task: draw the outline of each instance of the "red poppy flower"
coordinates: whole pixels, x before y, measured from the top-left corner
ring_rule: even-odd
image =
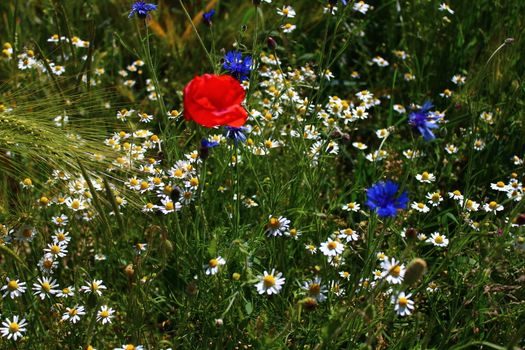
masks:
[[[188,83],[184,90],[184,115],[186,120],[192,120],[205,127],[224,126],[240,127],[246,123],[248,113],[241,105],[245,98],[245,91],[238,81],[229,75],[220,75],[204,74],[206,75],[196,77]]]

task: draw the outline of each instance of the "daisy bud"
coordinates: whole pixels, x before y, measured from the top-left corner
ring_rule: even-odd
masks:
[[[406,230],[405,235],[407,239],[414,240],[417,238],[417,231],[416,229],[411,227]]]
[[[240,279],[241,275],[238,273],[236,272],[232,274],[232,278],[234,281],[238,281]]]
[[[215,326],[218,327],[222,327],[223,325],[223,320],[221,319],[215,319]]]
[[[166,239],[163,243],[163,247],[165,248],[166,252],[171,253],[173,250],[173,245],[171,241]]]
[[[129,278],[133,277],[133,276],[135,272],[132,264],[128,264],[125,268],[124,271]]]
[[[198,292],[198,288],[196,283],[192,281],[192,282],[189,283],[186,288],[186,292],[191,296],[195,296]]]
[[[519,215],[516,219],[516,224],[520,225],[521,226],[525,225],[525,213],[523,213]]]
[[[42,196],[39,201],[42,206],[47,206],[49,204],[49,200],[46,196]]]
[[[318,304],[315,298],[310,297],[306,297],[300,301],[300,303],[306,310],[311,311],[315,309],[318,305]]]
[[[423,276],[426,271],[427,267],[427,264],[424,259],[416,258],[409,264],[405,272],[404,279],[404,283],[407,285],[411,285],[415,283]]]

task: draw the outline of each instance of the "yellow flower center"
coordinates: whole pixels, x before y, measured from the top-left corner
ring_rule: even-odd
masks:
[[[459,190],[455,190],[454,192],[453,190],[453,194],[456,196],[461,196],[461,192]]]
[[[327,246],[329,250],[333,250],[337,248],[337,243],[334,241],[330,241],[327,245]]]
[[[218,260],[216,259],[210,259],[208,265],[209,263],[209,267],[211,268],[214,268],[218,266]]]
[[[125,350],[135,350],[135,346],[131,344],[127,344],[125,347]]]
[[[320,284],[316,283],[312,283],[309,287],[309,292],[311,295],[315,295],[320,293],[321,288]]]
[[[80,207],[80,203],[79,201],[75,199],[75,200],[72,201],[71,206],[74,209],[78,209]]]
[[[494,201],[491,201],[489,204],[489,208],[493,210],[497,208],[498,207],[498,203]]]
[[[418,203],[417,206],[419,209],[423,209],[425,205],[422,203]]]
[[[142,181],[140,185],[141,190],[145,190],[148,189],[149,185],[149,183],[145,181]]]
[[[56,245],[54,245],[50,247],[50,251],[54,254],[56,254],[60,253],[61,249],[60,246],[59,246],[55,244]]]
[[[196,178],[192,178],[190,181],[190,185],[193,187],[195,187],[199,185],[199,180]]]
[[[439,202],[440,198],[441,198],[440,194],[436,192],[437,193],[433,193],[431,197],[431,200],[434,202]]]
[[[51,289],[51,287],[49,283],[47,282],[45,282],[41,284],[42,289],[47,292],[49,292]]]
[[[505,186],[504,182],[500,181],[496,183],[497,187],[501,188],[505,187]]]
[[[165,209],[168,210],[172,210],[174,209],[174,205],[173,202],[170,201],[165,204]]]
[[[437,235],[435,238],[435,243],[439,244],[443,243],[443,237],[441,235]]]
[[[18,323],[14,322],[11,322],[9,325],[9,330],[11,333],[15,333],[19,331],[20,327],[19,327]]]
[[[10,281],[9,281],[8,285],[8,289],[10,290],[14,290],[18,289],[19,286],[17,282],[18,281],[12,280]]]
[[[344,230],[344,233],[349,236],[353,234],[354,231],[350,228],[348,228]]]
[[[408,299],[405,297],[400,297],[398,300],[398,304],[403,307],[406,307],[408,304]]]
[[[130,185],[132,186],[136,186],[138,184],[138,180],[134,178],[130,180]]]
[[[429,173],[425,171],[426,172],[423,172],[421,176],[423,180],[428,180],[430,176],[429,177]]]
[[[291,234],[289,235],[295,237],[297,234],[297,229],[293,228],[294,229],[291,229],[289,233]]]
[[[42,264],[45,269],[50,269],[53,265],[53,261],[49,259],[47,259],[43,261],[43,264]]]
[[[31,186],[32,184],[32,180],[28,178],[27,178],[23,180],[23,184],[27,186]]]
[[[272,217],[269,221],[269,226],[274,229],[278,229],[280,226],[281,225],[279,220],[277,219],[279,218]]]
[[[100,312],[100,316],[103,318],[105,318],[109,317],[109,311],[105,310],[104,310]]]
[[[395,265],[395,266],[391,268],[389,272],[392,276],[397,277],[400,275],[401,271],[401,267],[399,265]]]
[[[274,286],[276,282],[275,277],[271,275],[266,275],[268,276],[264,276],[263,281],[264,286],[268,288]]]
[[[74,309],[70,309],[68,312],[70,316],[74,316],[77,315],[78,312],[76,308],[72,308]]]

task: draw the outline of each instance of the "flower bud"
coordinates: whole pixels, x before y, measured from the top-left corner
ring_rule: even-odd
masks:
[[[267,39],[267,45],[270,49],[275,50],[277,48],[277,44],[276,40],[272,37],[270,35]]]
[[[300,303],[306,310],[311,311],[315,309],[318,305],[317,300],[311,297],[306,297],[300,301]]]
[[[516,224],[520,225],[521,226],[525,225],[525,213],[523,213],[519,215],[516,219]]]
[[[133,276],[135,272],[133,266],[133,264],[129,264],[125,267],[124,271],[126,275],[130,278],[133,277]]]
[[[423,276],[427,269],[427,264],[424,260],[420,258],[416,258],[408,265],[404,276],[404,283],[407,285],[411,285],[415,283]]]
[[[406,230],[405,235],[407,239],[414,240],[417,238],[417,230],[414,228],[411,227]]]

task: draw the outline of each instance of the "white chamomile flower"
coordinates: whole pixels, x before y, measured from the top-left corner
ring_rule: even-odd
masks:
[[[498,211],[501,211],[505,208],[500,204],[499,204],[495,201],[491,201],[491,202],[484,204],[483,208],[486,212],[490,213],[497,214]]]
[[[398,295],[392,296],[392,302],[395,306],[394,305],[394,309],[398,315],[402,316],[406,316],[411,314],[411,313],[414,309],[414,302],[409,298],[413,295],[411,294],[406,295],[404,292],[400,292]]]
[[[436,179],[437,178],[432,174],[425,171],[421,174],[417,174],[416,177],[417,180],[423,183],[430,183],[435,181]]]
[[[115,310],[114,310],[106,305],[103,305],[97,313],[97,321],[103,323],[101,324],[111,323],[112,318],[114,318],[113,314],[115,313]]]
[[[346,242],[357,241],[359,238],[359,234],[358,236],[357,232],[350,228],[345,228],[347,229],[342,229],[339,231],[339,235],[337,237],[343,240],[346,240]]]
[[[102,280],[92,280],[91,282],[87,282],[86,285],[85,285],[80,288],[80,292],[97,294],[98,296],[102,296],[102,291],[107,289],[108,288],[104,285]]]
[[[269,236],[281,236],[287,231],[288,231],[290,223],[290,220],[284,217],[280,216],[278,218],[271,215],[270,214],[269,219],[269,220],[266,227],[266,234]]]
[[[264,270],[264,274],[259,276],[259,282],[255,286],[259,294],[266,294],[270,295],[279,293],[282,287],[285,282],[285,278],[283,277],[281,272],[276,273],[275,269],[272,269],[271,274]]]
[[[43,278],[38,278],[38,283],[34,283],[33,286],[32,290],[34,291],[34,295],[39,297],[43,301],[46,297],[50,299],[50,296],[55,294],[59,292],[57,288],[59,287],[56,281],[47,277],[41,277]]]
[[[20,280],[16,279],[11,279],[8,277],[6,277],[6,285],[5,285],[0,289],[3,293],[3,298],[5,298],[8,294],[11,299],[12,299],[16,298],[22,295],[26,291],[27,287],[25,282],[20,282]]]
[[[66,311],[63,315],[62,318],[63,321],[68,321],[74,324],[76,323],[80,320],[80,316],[86,315],[85,314],[85,310],[83,306],[79,306],[77,305],[71,308],[67,307],[66,306]]]
[[[344,251],[345,247],[341,242],[329,238],[326,242],[321,243],[320,250],[325,256],[332,257],[340,254]]]
[[[419,212],[426,213],[430,211],[430,209],[425,203],[419,202],[414,202],[411,204],[411,208],[416,210]]]
[[[359,204],[355,202],[350,202],[344,205],[343,205],[342,209],[346,211],[358,212],[360,209],[360,204]]]
[[[427,192],[426,198],[428,199],[428,203],[433,206],[436,207],[443,201],[443,198],[439,192],[432,192],[434,193],[429,192],[428,194]]]
[[[439,247],[445,247],[448,245],[449,241],[446,237],[445,235],[441,235],[439,232],[435,232],[433,233],[432,233],[430,238],[427,239],[427,242]]]
[[[394,258],[390,259],[386,258],[381,262],[381,266],[383,270],[383,276],[385,277],[386,281],[392,284],[399,284],[403,282],[405,271],[405,265],[401,264]]]
[[[16,315],[11,318],[13,319],[7,318],[2,323],[2,327],[0,327],[0,331],[3,337],[9,339],[13,339],[15,342],[18,338],[22,338],[27,329],[26,330],[27,323],[25,319],[21,319]]]
[[[226,264],[226,260],[220,256],[216,257],[218,258],[213,258],[209,260],[208,264],[204,265],[206,275],[212,275],[216,274],[219,270],[219,266],[225,265]]]
[[[318,276],[313,280],[307,281],[303,283],[302,289],[306,291],[309,297],[316,299],[318,302],[322,302],[326,300],[327,298],[325,294],[329,291],[328,290],[327,288],[321,284],[321,280]]]

